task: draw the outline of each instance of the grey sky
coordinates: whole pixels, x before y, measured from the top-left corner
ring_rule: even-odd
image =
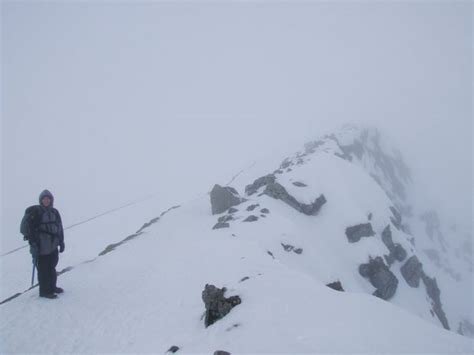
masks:
[[[305,141],[316,137],[328,127],[335,127],[345,122],[365,122],[382,127],[395,139],[429,192],[449,210],[467,220],[472,219],[472,8],[471,2],[270,2],[106,2],[98,1],[62,3],[5,1],[2,7],[2,238],[18,238],[18,223],[25,206],[34,203],[42,188],[51,188],[67,219],[71,222],[151,192],[159,192],[165,201],[178,202],[206,190],[215,182],[224,183],[257,155],[270,154],[278,149],[298,150]]]

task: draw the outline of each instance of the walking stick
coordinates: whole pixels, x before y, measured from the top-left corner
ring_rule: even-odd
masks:
[[[34,279],[36,264],[36,260],[37,259],[33,258],[33,268],[32,272],[31,287],[33,287],[34,283]]]

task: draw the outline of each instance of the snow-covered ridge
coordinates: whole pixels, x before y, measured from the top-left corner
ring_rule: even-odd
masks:
[[[399,195],[398,183],[406,187],[410,180],[401,158],[380,143],[376,145],[369,130],[365,141],[360,138],[364,130],[346,129],[331,137],[327,136],[274,166],[272,161],[259,162],[232,180],[232,186],[215,186],[209,194],[171,209],[148,205],[151,210],[169,211],[151,219],[133,234],[126,233],[97,247],[95,253],[102,255],[60,276],[60,282],[67,292],[54,303],[42,302],[30,291],[0,306],[2,345],[2,352],[164,352],[174,346],[182,353],[211,353],[219,349],[234,353],[399,352],[471,352],[473,341],[447,330],[469,329],[468,307],[452,295],[467,284],[467,276],[462,270],[459,282],[441,270],[424,252],[425,236],[417,234],[416,219],[402,213],[403,203],[409,206],[409,196]],[[241,301],[224,317],[206,328],[202,292],[207,283],[226,288],[226,296],[238,296]],[[54,323],[55,340],[44,342]],[[332,290],[328,284],[341,286],[345,292]],[[33,337],[22,330],[31,328],[37,329]],[[110,223],[119,223],[121,217],[110,217]],[[79,243],[71,250],[81,249]]]

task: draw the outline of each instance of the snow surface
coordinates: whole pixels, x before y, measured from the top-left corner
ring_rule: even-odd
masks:
[[[229,228],[211,230],[220,215],[212,216],[208,193],[201,195],[164,214],[141,234],[104,255],[96,257],[108,244],[119,242],[168,208],[155,199],[111,214],[66,234],[67,251],[61,255],[59,270],[67,266],[75,267],[60,276],[57,283],[67,291],[56,300],[39,299],[36,288],[0,306],[0,351],[4,353],[71,352],[76,353],[105,352],[164,353],[172,344],[180,347],[179,353],[211,353],[216,350],[243,353],[473,353],[473,340],[441,328],[439,320],[430,314],[431,303],[423,286],[411,289],[398,271],[403,263],[395,262],[391,269],[400,281],[394,298],[387,302],[370,295],[375,289],[358,272],[358,266],[368,261],[369,257],[387,254],[388,250],[381,240],[381,232],[390,222],[392,202],[382,187],[376,183],[362,166],[337,157],[328,147],[320,152],[304,157],[304,163],[291,166],[291,170],[276,175],[278,180],[298,201],[309,203],[323,193],[328,201],[315,217],[304,215],[282,202],[260,193],[264,188],[239,205]],[[243,301],[224,318],[205,329],[203,318],[204,306],[201,295],[206,283],[228,288],[226,296],[239,295]],[[31,269],[22,265],[28,257],[23,250],[2,261],[2,298],[25,289],[19,282],[28,283]],[[277,168],[273,159],[255,164],[237,176],[231,184],[243,195],[245,185]],[[428,275],[438,275],[437,268],[411,245],[408,235],[392,227],[394,242],[402,244],[410,256],[416,253]],[[369,212],[373,215],[371,222],[376,235],[350,244],[344,232],[347,226],[367,222]],[[324,285],[338,279],[347,292],[337,292]],[[281,243],[304,249],[301,254],[285,251]],[[250,214],[260,217],[257,222],[242,222]],[[266,207],[271,212],[263,218],[259,211]],[[258,208],[247,212],[246,207],[258,203]],[[304,182],[306,187],[293,186],[294,181]],[[442,287],[441,301],[446,304]]]

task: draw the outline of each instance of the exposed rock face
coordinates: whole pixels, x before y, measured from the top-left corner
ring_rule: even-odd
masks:
[[[292,251],[297,254],[302,254],[303,250],[302,248],[297,248],[292,245],[288,244],[281,243],[282,246],[285,251],[290,252]]]
[[[382,240],[385,245],[386,245],[390,252],[390,254],[386,259],[389,265],[391,265],[395,260],[402,261],[406,258],[407,254],[406,250],[399,244],[398,243],[394,243],[392,239],[392,233],[390,227],[390,225],[387,225],[387,226],[382,233]]]
[[[402,275],[410,287],[419,287],[420,282],[423,272],[422,264],[415,255],[407,260],[400,270]]]
[[[330,288],[335,289],[333,290],[344,292],[344,290],[340,281],[337,281],[330,283],[325,286],[328,286]]]
[[[202,299],[205,305],[206,310],[205,313],[205,326],[207,327],[223,317],[229,313],[232,308],[241,303],[241,300],[239,296],[232,296],[227,298],[223,295],[226,291],[225,287],[221,289],[213,285],[206,284],[204,291],[202,293]]]
[[[210,196],[212,210],[212,214],[216,214],[223,213],[231,207],[237,205],[242,201],[237,192],[234,188],[227,186],[223,187],[217,184],[216,184],[211,191]]]
[[[259,211],[262,213],[267,214],[270,212],[269,209],[265,208],[263,208]]]
[[[327,202],[324,195],[320,195],[312,204],[304,204],[297,201],[294,197],[290,195],[282,185],[278,183],[268,183],[264,191],[264,194],[284,202],[300,212],[309,215],[316,215],[319,211],[322,206]]]
[[[267,175],[259,178],[255,180],[252,184],[248,185],[245,187],[245,191],[247,195],[251,195],[257,192],[258,189],[270,183],[271,183],[275,182],[276,178],[274,174],[269,174]]]
[[[364,277],[368,278],[371,283],[377,290],[373,294],[378,297],[387,300],[391,298],[395,294],[398,284],[398,280],[394,274],[390,270],[384,262],[381,257],[377,257],[374,259],[370,258],[369,263],[360,265],[359,269],[359,273]]]
[[[257,206],[258,208],[259,204],[251,204],[253,205],[249,205],[246,210],[249,211],[253,211]]]
[[[306,187],[307,185],[301,182],[297,181],[293,182],[293,185],[299,187]]]
[[[435,278],[429,278],[423,271],[422,276],[423,282],[425,285],[427,293],[432,300],[432,304],[434,313],[435,313],[445,329],[450,329],[447,318],[442,308],[442,305],[440,299],[440,289],[439,289]]]
[[[374,233],[371,223],[364,223],[366,224],[361,224],[353,226],[346,228],[346,229],[345,233],[350,243],[358,242],[362,237],[370,237],[375,235],[375,231]]]
[[[167,351],[167,353],[176,353],[180,348],[177,346],[174,345],[170,347]]]
[[[258,217],[254,215],[249,215],[248,217],[243,220],[243,222],[253,222],[258,220]]]
[[[223,216],[222,216],[218,218],[218,222],[227,222],[234,219],[232,215],[225,215]]]
[[[225,222],[218,222],[218,223],[214,225],[212,229],[214,230],[217,229],[228,228],[230,227],[229,223]]]
[[[239,210],[233,207],[231,207],[230,209],[229,207],[228,213],[230,214],[234,213],[238,211]]]
[[[226,351],[220,350],[218,350],[214,352],[213,355],[230,355],[232,354]]]

